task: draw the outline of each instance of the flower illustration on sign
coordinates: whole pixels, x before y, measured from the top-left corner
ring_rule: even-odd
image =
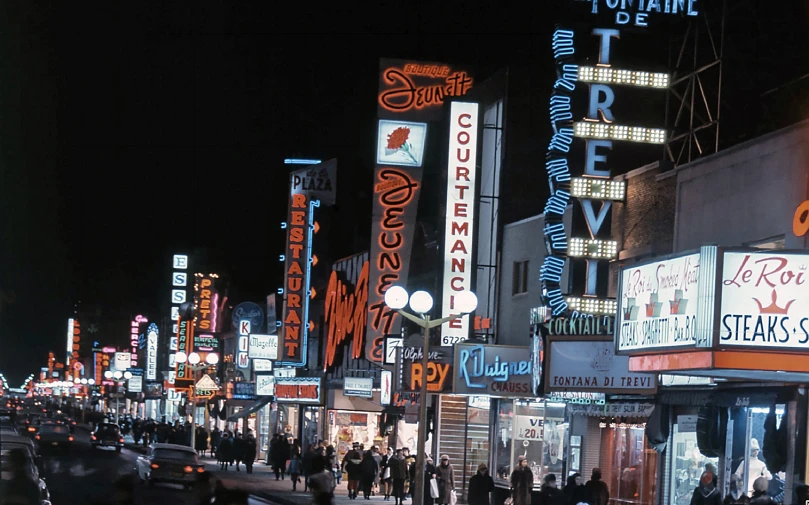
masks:
[[[387,141],[386,154],[391,155],[397,152],[410,159],[413,163],[418,164],[418,161],[412,153],[412,145],[408,141],[410,134],[410,128],[406,127],[398,127],[387,136]]]

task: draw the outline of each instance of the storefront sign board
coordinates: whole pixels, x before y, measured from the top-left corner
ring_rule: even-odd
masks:
[[[285,378],[275,377],[275,394],[277,403],[306,404],[322,404],[322,379],[318,377],[283,377]]]
[[[452,391],[453,379],[452,375],[453,355],[453,348],[443,347],[429,349],[427,373],[427,389],[429,393],[448,393]],[[401,375],[401,392],[420,392],[423,374],[422,353],[422,347],[405,346],[398,350]]]
[[[518,397],[531,398],[536,397],[533,388],[533,366],[530,347],[521,347],[477,344],[457,344],[455,348],[454,373],[454,382],[453,393],[460,394],[487,395],[497,397]]]
[[[373,378],[347,377],[344,380],[344,385],[343,392],[344,396],[352,396],[366,398],[373,398]]]
[[[612,341],[608,339],[589,339],[585,337],[563,337],[559,338],[549,337],[550,354],[545,379],[546,392],[555,391],[567,391],[596,392],[618,394],[654,394],[657,390],[657,375],[629,372],[629,356],[616,355]]]
[[[275,378],[273,375],[265,374],[256,374],[256,396],[273,396],[275,393]]]
[[[248,337],[249,342],[248,347],[248,359],[257,359],[274,360],[278,359],[278,335],[260,334],[251,333]]]

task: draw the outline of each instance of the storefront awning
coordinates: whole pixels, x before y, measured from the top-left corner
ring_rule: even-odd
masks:
[[[257,412],[271,401],[271,397],[263,397],[253,403],[250,407],[243,409],[239,410],[238,412],[227,418],[228,422],[236,421],[240,418],[244,418],[252,414]]]
[[[351,396],[344,396],[342,389],[331,389],[328,393],[327,409],[366,412],[382,412],[383,408],[380,404],[380,391],[373,391],[373,398],[363,398]]]
[[[803,354],[716,350],[697,351],[639,356],[630,356],[629,369],[634,372],[652,372],[673,374],[680,373],[696,376],[754,381],[794,382],[803,383],[809,382],[809,362]]]

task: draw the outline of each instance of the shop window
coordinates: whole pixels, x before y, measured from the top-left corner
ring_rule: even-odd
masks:
[[[734,437],[734,444],[741,446],[732,448],[731,472],[742,480],[748,495],[752,495],[754,481],[760,477],[764,477],[769,481],[768,494],[775,499],[777,503],[782,503],[786,477],[784,473],[776,471],[777,462],[767,461],[767,457],[777,457],[778,449],[771,446],[779,438],[775,436],[775,431],[780,429],[784,421],[785,405],[780,404],[772,412],[772,418],[768,424],[767,418],[771,415],[770,407],[758,407],[731,409],[731,417],[734,421],[734,430],[740,430],[740,437]],[[780,456],[785,459],[786,447],[782,447]],[[745,471],[745,454],[748,459],[749,471]]]
[[[718,458],[708,458],[700,452],[697,441],[696,422],[697,415],[691,416],[678,416],[678,422],[674,423],[672,436],[671,467],[671,505],[690,505],[694,489],[698,486],[701,475],[709,463],[718,469]]]
[[[554,473],[558,482],[564,482],[565,458],[567,451],[569,424],[565,417],[565,403],[533,402],[517,400],[501,400],[498,407],[494,478],[500,485],[507,485],[518,458],[524,455],[533,474],[535,487],[539,487],[545,474]]]
[[[468,397],[467,421],[465,469],[463,488],[463,496],[466,496],[469,479],[477,472],[478,465],[482,463],[488,464],[490,450],[489,445],[490,409],[490,397]]]
[[[527,292],[528,272],[528,260],[524,261],[513,262],[512,296],[514,296],[525,293]]]
[[[615,505],[628,505],[633,504],[650,505],[654,504],[658,455],[649,446],[645,437],[643,424],[609,423],[601,422],[602,451],[602,478],[608,485],[612,499],[611,503]]]

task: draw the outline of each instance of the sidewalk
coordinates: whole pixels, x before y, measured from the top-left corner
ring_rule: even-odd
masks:
[[[261,462],[255,462],[253,469],[253,474],[247,474],[242,464],[238,473],[233,465],[226,471],[220,471],[220,465],[212,458],[206,457],[201,458],[206,465],[207,470],[213,473],[218,480],[222,481],[225,486],[247,490],[251,494],[279,505],[308,505],[312,503],[311,493],[303,492],[303,477],[297,487],[297,491],[293,492],[289,474],[282,480],[275,481],[275,476],[270,467]],[[347,482],[344,480],[336,487],[334,505],[358,504],[375,502],[381,504],[395,503],[392,497],[390,502],[385,502],[382,496],[372,496],[369,501],[362,498],[362,492],[356,500],[350,500],[347,495]],[[410,503],[409,499],[406,503]]]

